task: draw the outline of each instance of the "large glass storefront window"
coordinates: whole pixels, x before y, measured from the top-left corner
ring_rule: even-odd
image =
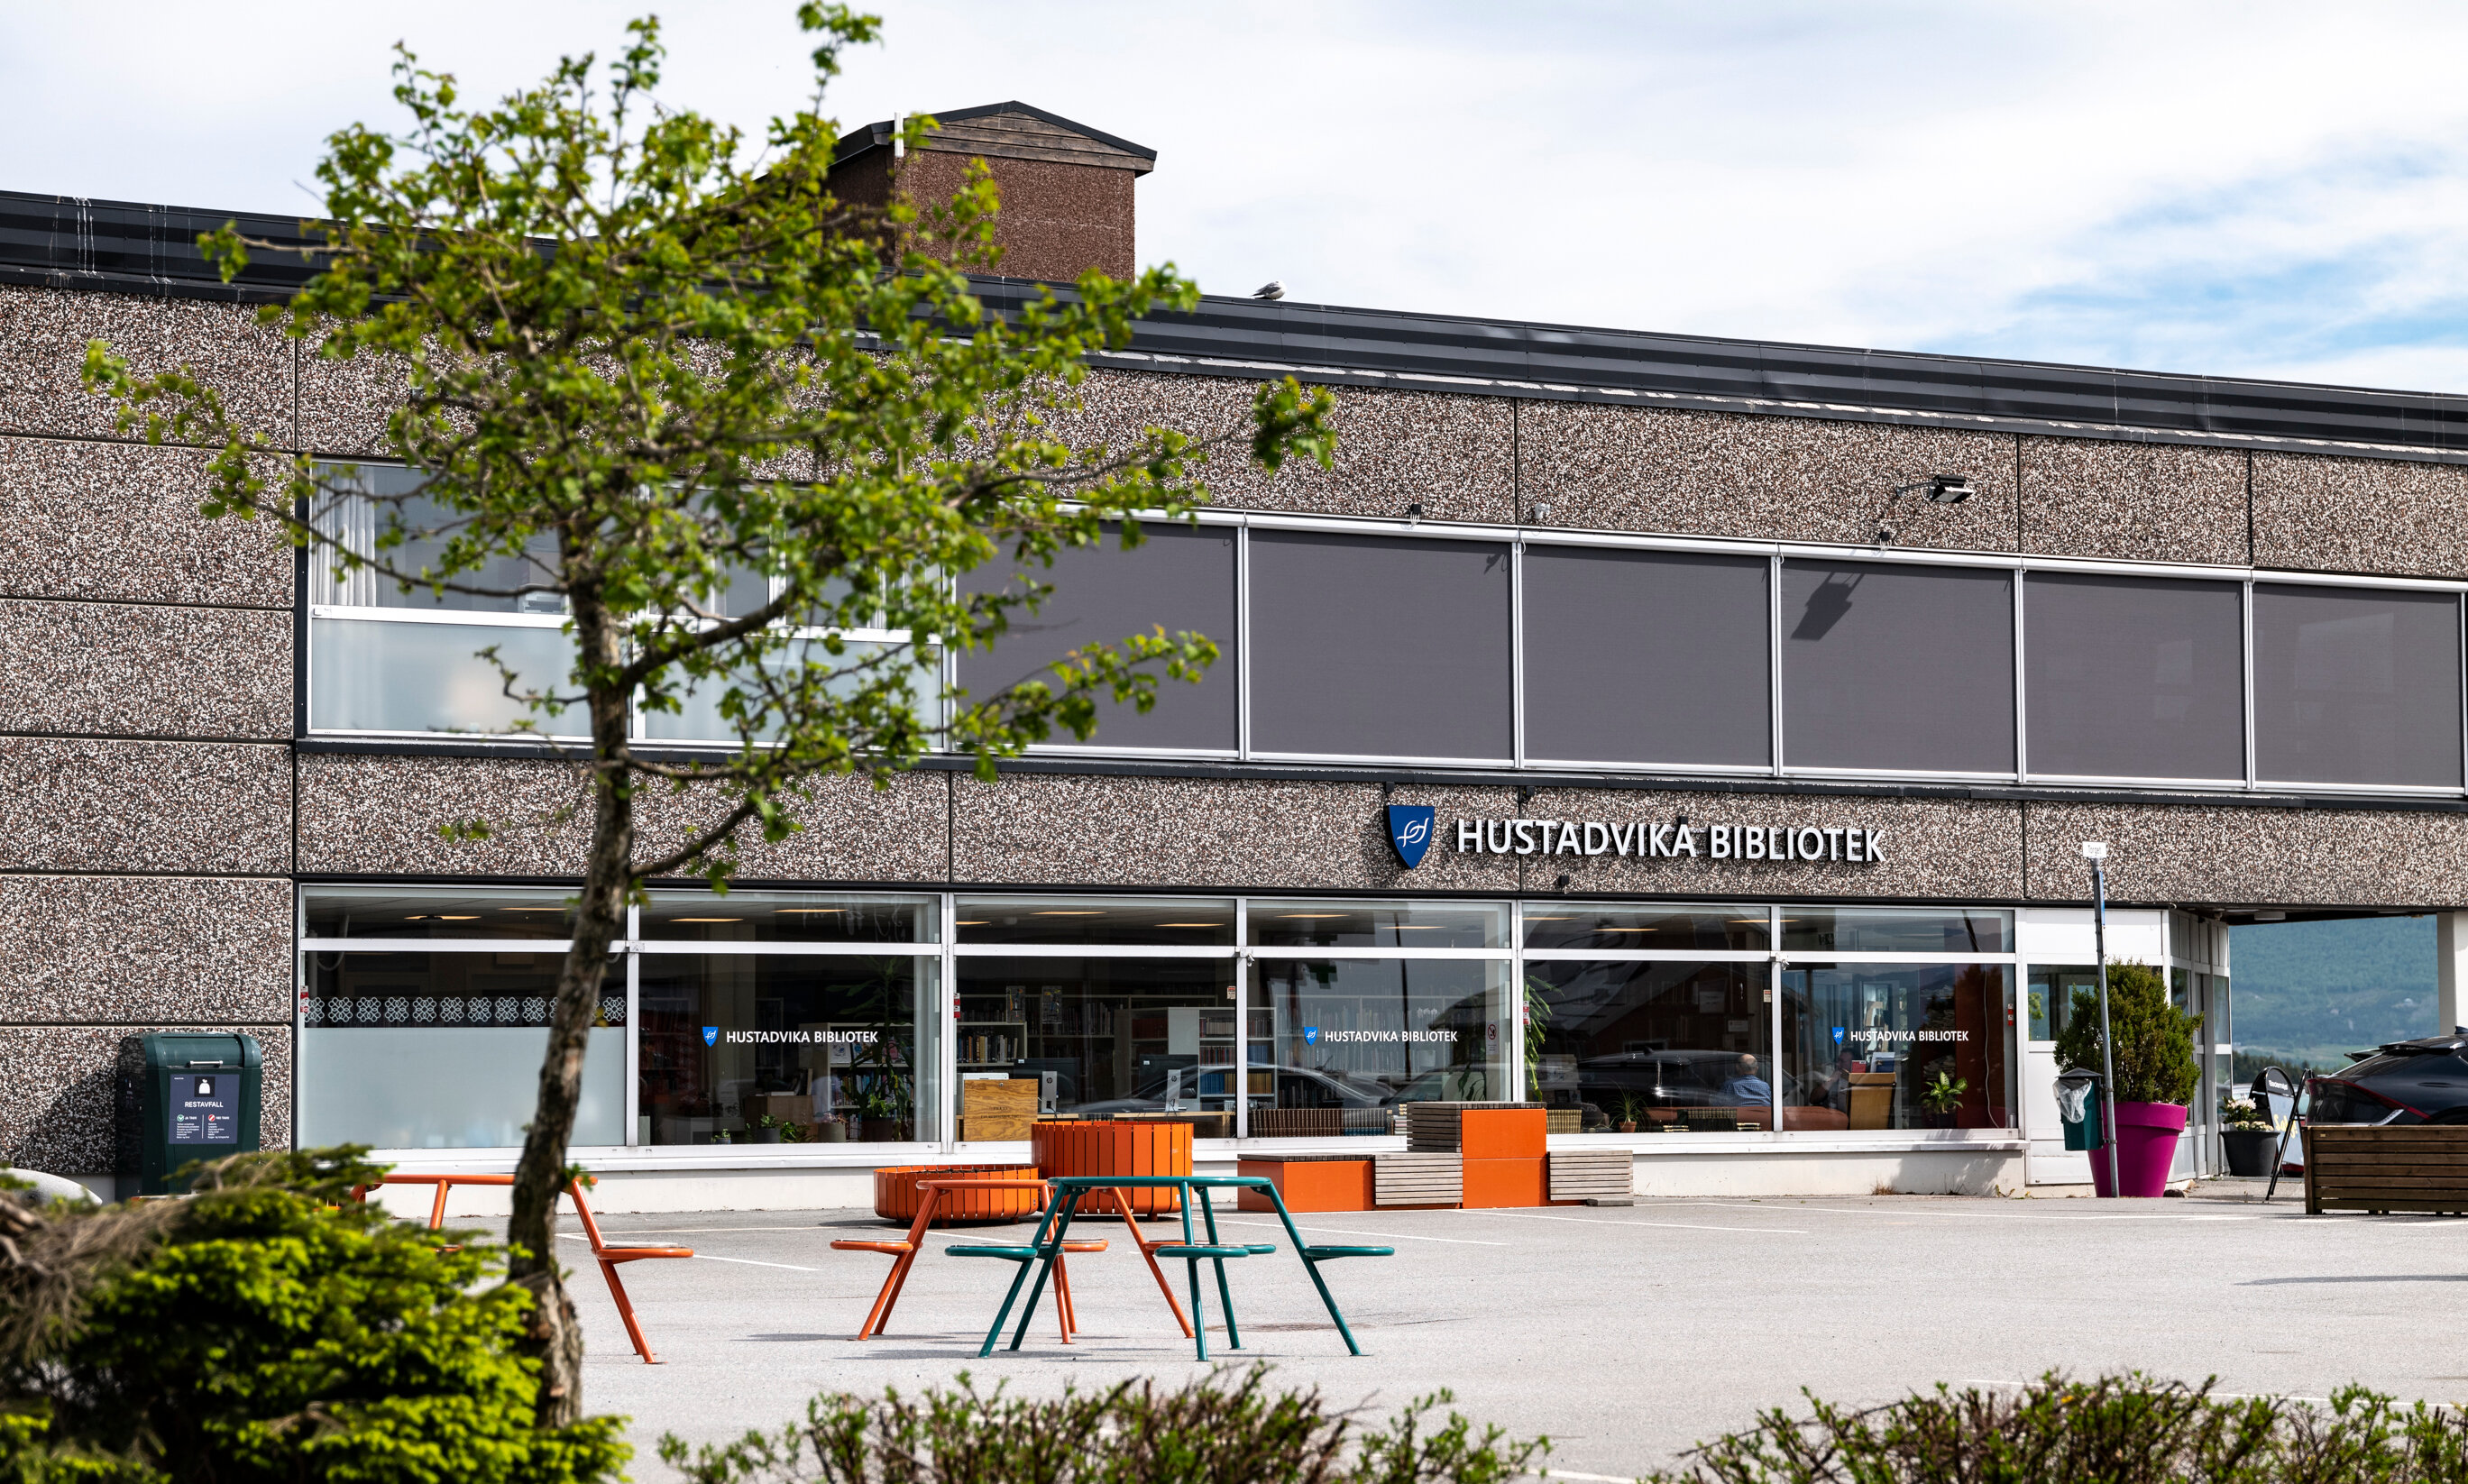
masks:
[[[939,955],[913,950],[937,942],[937,904],[930,899],[743,892],[660,895],[638,910],[639,1082],[636,1142],[664,1146],[763,1142],[905,1143],[932,1137],[930,1089],[938,1061],[932,1040]]]
[[[1232,1137],[1235,1130],[1234,946],[1239,931],[1234,902],[1221,899],[961,899],[955,925],[957,962],[955,1112],[962,1140],[1024,1138],[1019,1099],[1001,1100],[986,1082],[1034,1081],[1033,1106],[1042,1113],[1079,1118],[1153,1117],[1188,1120],[1199,1137]]]
[[[1495,903],[1267,902],[1251,902],[1249,1129],[1254,1137],[1372,1135],[1395,1132],[1399,1107],[1416,1101],[1497,1101],[1513,1097],[1507,911]]]
[[[1772,1127],[1771,976],[1764,954],[1771,937],[1768,910],[1717,905],[1607,906],[1530,903],[1523,914],[1527,1094],[1553,1108],[1575,1111],[1580,1130],[1644,1132],[1764,1130]],[[1732,955],[1709,963],[1702,953]]]
[[[565,949],[566,911],[556,896],[505,892],[413,894],[396,891],[332,890],[310,894],[306,904],[298,1093],[303,1145],[356,1143],[383,1150],[517,1146],[531,1118],[556,985]],[[612,961],[590,1036],[573,1143],[581,1148],[624,1144],[627,1014],[623,961]]]
[[[2012,1128],[2011,967],[2003,964],[1923,964],[1855,963],[1827,967],[1791,967],[1781,970],[1783,1044],[1780,1089],[1787,1129],[1874,1130]]]
[[[1069,896],[971,896],[661,890],[631,910],[606,973],[588,1057],[578,1147],[842,1143],[876,1146],[1024,1140],[1037,1117],[1183,1120],[1203,1139],[1394,1136],[1410,1103],[1523,1100],[1550,1107],[1555,1133],[1771,1134],[2012,1128],[2014,1039],[2054,1035],[2079,970],[2016,965],[2011,912],[1967,908]],[[395,1149],[514,1147],[526,1123],[567,933],[569,903],[539,889],[313,888],[304,891],[300,1122],[307,1137]]]

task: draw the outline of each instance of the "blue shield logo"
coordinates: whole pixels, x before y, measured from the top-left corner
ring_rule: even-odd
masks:
[[[1305,1026],[1303,1030],[1303,1036],[1307,1045],[1315,1044],[1319,1032],[1317,1026]]]
[[[702,1031],[702,1037],[707,1046],[712,1046],[716,1044],[719,1028],[715,1026],[703,1026]]]
[[[1427,805],[1389,805],[1385,811],[1392,843],[1403,864],[1409,869],[1419,866],[1429,847],[1435,831],[1435,807]]]
[[[1835,1043],[1839,1046],[1843,1042],[1845,1031],[1843,1027],[1837,1026],[1832,1028],[1832,1037]]]

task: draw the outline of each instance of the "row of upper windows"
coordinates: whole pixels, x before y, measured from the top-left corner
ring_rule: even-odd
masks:
[[[2462,787],[2462,607],[2456,592],[1596,547],[1209,525],[1149,527],[1141,548],[1069,552],[1043,577],[1058,590],[991,652],[959,656],[954,678],[976,697],[1031,676],[1076,647],[1160,628],[1208,634],[1224,655],[1200,686],[1165,681],[1151,714],[1104,704],[1095,747],[1249,757],[1758,771],[1770,769],[2447,788]],[[554,613],[524,616],[520,601],[494,601],[502,618],[464,613],[489,601],[400,594],[363,576],[311,599],[310,727],[322,732],[500,731],[522,713],[475,650],[489,643],[527,676],[561,677],[568,652]],[[685,715],[646,717],[645,736],[681,742],[726,740],[714,716],[690,704]],[[990,566],[967,581],[989,588],[1010,575]]]

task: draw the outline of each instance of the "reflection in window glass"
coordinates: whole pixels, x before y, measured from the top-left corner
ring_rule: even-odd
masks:
[[[1510,554],[1503,544],[1261,530],[1250,537],[1251,742],[1260,751],[1290,754],[1507,761],[1513,753]]]
[[[514,590],[552,579],[558,565],[558,539],[554,532],[535,533],[520,555],[497,555],[445,581],[480,592],[431,591],[420,585],[405,593],[397,582],[364,567],[335,577],[330,553],[309,556],[311,605],[399,607],[510,613],[563,613],[560,594]],[[423,483],[425,475],[398,466],[359,465],[354,482],[373,498],[346,496],[331,501],[318,514],[316,523],[348,550],[378,559],[397,572],[414,574],[437,568],[450,540],[468,526],[470,515],[448,511],[423,495],[410,493]],[[406,536],[400,544],[381,553],[377,544],[381,533],[398,528]]]
[[[1529,905],[1523,916],[1526,947],[1613,950],[1687,949],[1756,950],[1766,948],[1771,928],[1766,912],[1734,906],[1594,907],[1578,902]]]
[[[678,954],[660,952],[642,955],[639,984],[639,1105],[651,1144],[674,1145],[787,1141],[790,1126],[809,1139],[841,1136],[852,1142],[903,1142],[934,1135],[919,1130],[920,1109],[931,1108],[933,1066],[932,960],[899,954],[869,956]]]
[[[1253,960],[1250,1130],[1258,1137],[1389,1133],[1397,1106],[1417,1101],[1493,1101],[1508,1097],[1506,965],[1464,960]]]
[[[1236,941],[1234,902],[1221,899],[992,898],[963,899],[959,904],[956,942],[977,944],[1233,946]]]
[[[903,642],[844,639],[840,654],[832,655],[820,640],[808,640],[774,657],[769,674],[789,675],[788,666],[809,663],[834,673],[824,685],[825,694],[842,697],[854,696],[865,686],[907,674],[914,711],[928,729],[941,725],[942,706],[934,666],[940,662],[929,651],[920,669],[913,647]],[[678,710],[638,705],[643,734],[649,740],[739,744],[744,740],[738,726],[723,714],[722,704],[736,681],[715,676],[698,684],[682,684],[676,696]],[[758,715],[753,740],[759,742],[778,738],[779,726]],[[746,700],[760,701],[760,687],[747,687]],[[861,674],[849,667],[879,662]],[[751,679],[754,671],[734,672]]]
[[[1783,948],[1852,952],[2000,953],[2010,951],[2013,920],[2011,912],[1947,908],[1875,908],[1785,907],[1782,912]]]
[[[1232,959],[969,957],[958,960],[958,1062],[964,1082],[955,1090],[965,1139],[1028,1137],[1025,1130],[971,1130],[968,1082],[977,1077],[1053,1079],[1054,1111],[1074,1116],[1180,1115],[1195,1124],[1195,1137],[1233,1137],[1235,1047]]]
[[[553,892],[419,890],[407,891],[351,888],[312,888],[305,891],[306,935],[310,938],[358,938],[566,939],[570,932],[571,908],[562,894]]]
[[[515,671],[515,692],[560,693],[569,687],[574,655],[571,637],[558,628],[314,618],[310,625],[310,727],[322,731],[511,733],[522,722],[556,736],[585,723],[580,707],[536,712],[507,694],[506,676],[479,651],[494,647],[498,661]]]
[[[1562,761],[1762,766],[1771,761],[1769,565],[1766,559],[1603,550],[1533,544],[1525,552],[1523,573],[1523,697],[1528,756]],[[1669,704],[1674,696],[1689,696],[1689,705]]]
[[[1249,904],[1250,944],[1265,947],[1502,947],[1507,944],[1507,909],[1498,905],[1428,902],[1284,902],[1255,899]]]
[[[2237,585],[2221,582],[2034,572],[2025,581],[2025,643],[2029,769],[2033,774],[2128,778],[2235,780],[2244,778],[2242,598]]]
[[[646,940],[691,940],[710,942],[844,942],[929,943],[937,941],[934,904],[928,900],[833,894],[735,890],[725,894],[659,892],[640,909],[640,932]]]
[[[2461,779],[2461,676],[2459,599],[2449,593],[2387,592],[2263,583],[2254,588],[2253,617],[2256,765],[2260,778],[2330,784],[2457,787]]]
[[[1901,564],[1793,561],[1783,564],[1781,608],[1785,760],[1792,766],[1950,772],[2010,772],[2015,768],[2012,573]]]
[[[1541,1037],[1528,1095],[1553,1107],[1581,1107],[1583,1127],[1596,1130],[1633,1124],[1637,1131],[1729,1131],[1771,1128],[1772,1101],[1768,970],[1764,964],[1660,962],[1545,962],[1527,965],[1527,1037]]]
[[[1152,522],[1141,526],[1142,544],[1127,552],[1118,546],[1119,525],[1108,523],[1105,545],[1059,553],[1052,567],[1017,574],[1005,562],[992,562],[962,577],[964,593],[994,592],[1008,582],[1017,593],[1032,582],[1053,588],[1038,611],[1011,609],[1009,629],[992,651],[971,651],[958,657],[959,680],[974,700],[984,701],[1029,679],[1053,679],[1046,668],[1091,642],[1117,645],[1131,636],[1190,631],[1209,637],[1222,653],[1197,685],[1159,675],[1155,704],[1147,714],[1108,696],[1097,699],[1098,725],[1088,743],[1095,746],[1232,751],[1238,744],[1236,531],[1226,526],[1188,527]],[[1076,742],[1066,732],[1053,740],[1066,745]]]
[[[2026,993],[2026,1016],[2028,1039],[2034,1041],[2051,1041],[2065,1030],[2076,992],[2095,994],[2098,981],[2096,966],[2056,966],[2033,965],[2028,971]]]
[[[1782,970],[1784,1126],[1788,1130],[1852,1130],[2012,1127],[2008,970],[2002,965],[1851,965]]]

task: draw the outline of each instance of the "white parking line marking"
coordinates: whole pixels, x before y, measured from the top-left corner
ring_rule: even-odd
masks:
[[[820,1268],[718,1256],[706,1253],[696,1253],[696,1260],[718,1262],[748,1266],[756,1266],[806,1272],[822,1272]],[[558,1233],[564,1240],[588,1241],[587,1237],[575,1233]]]
[[[1808,1235],[1806,1230],[1784,1228],[1757,1228],[1597,1218],[1580,1218],[1523,1211],[1475,1208],[1482,1215],[1633,1227],[1766,1234]]]
[[[1413,1234],[1384,1232],[1335,1227],[1298,1221],[1294,1224],[1299,1229],[1330,1232],[1338,1234],[1369,1236],[1392,1240],[1406,1240],[1434,1242],[1451,1244],[1468,1244],[1500,1246],[1514,1245],[1508,1243],[1435,1237]],[[1221,1223],[1282,1230],[1280,1223],[1263,1221],[1242,1221],[1220,1217]]]

